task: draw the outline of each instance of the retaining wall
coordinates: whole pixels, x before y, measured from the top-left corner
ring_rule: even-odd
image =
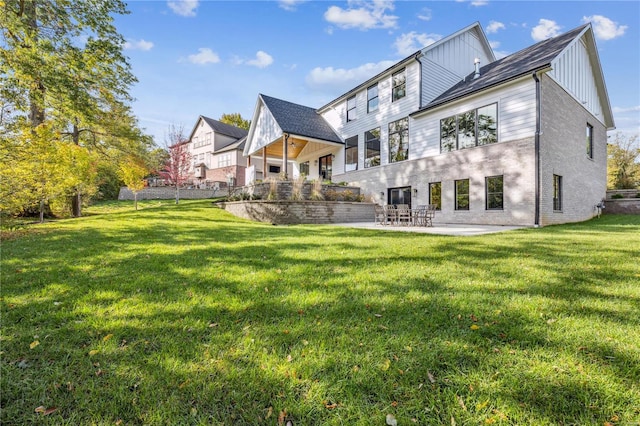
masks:
[[[191,189],[181,188],[179,192],[180,199],[205,199],[224,196],[228,195],[228,191],[226,188],[217,190],[211,189]],[[152,187],[150,188],[145,188],[138,192],[137,200],[156,199],[175,199],[175,188],[169,187]],[[122,187],[119,193],[118,200],[134,200],[134,193],[126,187]]]
[[[375,215],[375,203],[332,201],[302,201],[280,200],[276,201],[256,200],[254,201],[245,201],[218,203],[220,207],[236,216],[255,221],[276,224],[322,224],[352,222],[373,222]]]

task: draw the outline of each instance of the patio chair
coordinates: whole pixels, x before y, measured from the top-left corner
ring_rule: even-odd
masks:
[[[385,214],[385,222],[392,225],[396,223],[397,217],[397,211],[394,205],[384,205],[383,207]]]
[[[387,223],[387,217],[384,209],[383,206],[377,205],[377,204],[373,207],[375,207],[375,211],[374,222],[376,224],[386,225]]]
[[[418,205],[413,214],[414,225],[419,226],[426,226],[427,210],[428,205]]]
[[[400,225],[404,224],[405,225],[411,225],[412,221],[411,212],[408,205],[406,204],[399,204],[396,206],[397,212],[397,223]]]
[[[427,207],[425,219],[425,226],[429,227],[433,227],[433,219],[435,218],[435,214],[437,206],[434,204],[429,204]]]

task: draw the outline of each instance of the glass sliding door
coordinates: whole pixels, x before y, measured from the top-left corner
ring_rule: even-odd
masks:
[[[332,154],[325,156],[319,158],[319,175],[322,180],[326,180],[330,181],[332,176]]]
[[[388,204],[396,205],[401,204],[407,204],[411,209],[411,187],[402,187],[400,188],[390,188],[388,191]]]

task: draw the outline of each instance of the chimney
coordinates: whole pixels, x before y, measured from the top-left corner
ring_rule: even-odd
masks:
[[[475,69],[475,73],[473,78],[476,79],[479,77],[480,77],[480,60],[479,58],[475,58],[474,61]]]

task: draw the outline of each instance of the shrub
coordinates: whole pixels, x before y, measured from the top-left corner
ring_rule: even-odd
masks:
[[[325,199],[325,197],[322,192],[322,182],[319,180],[314,180],[312,184],[310,199],[316,201],[321,201]]]

